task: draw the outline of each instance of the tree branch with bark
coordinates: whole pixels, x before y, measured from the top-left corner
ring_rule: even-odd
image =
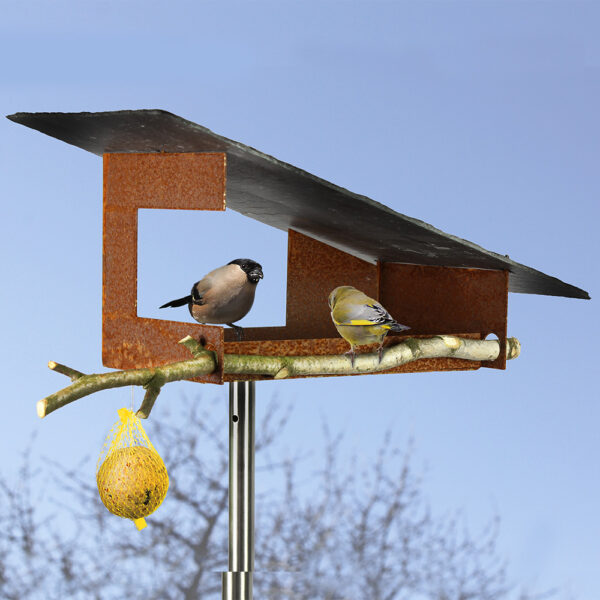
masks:
[[[475,340],[443,335],[426,338],[409,338],[384,350],[381,363],[376,352],[357,355],[353,368],[346,355],[302,356],[268,356],[229,354],[224,355],[223,372],[228,374],[272,376],[275,380],[298,376],[339,375],[362,374],[388,370],[420,359],[443,358],[455,358],[474,361],[490,361],[498,357],[500,350],[499,340]],[[97,374],[86,374],[53,361],[49,362],[48,367],[71,378],[71,385],[37,402],[37,414],[41,418],[76,400],[102,390],[132,385],[142,386],[147,391],[136,416],[147,419],[163,386],[170,382],[190,379],[211,373],[217,369],[216,356],[189,335],[179,342],[193,354],[191,359],[156,367],[126,370]],[[520,344],[517,338],[508,338],[506,346],[508,360],[520,355]]]

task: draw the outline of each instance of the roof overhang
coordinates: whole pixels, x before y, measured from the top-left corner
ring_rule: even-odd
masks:
[[[508,291],[589,299],[589,294],[581,289],[470,242],[444,232],[424,222],[399,213],[365,196],[358,195],[248,146],[218,135],[208,129],[168,112],[160,110],[127,110],[95,113],[18,113],[8,116],[10,120],[27,126],[98,155],[109,153],[188,152],[224,152],[227,156],[227,204],[229,208],[269,225],[286,231],[292,229],[367,261],[502,270],[510,271]]]

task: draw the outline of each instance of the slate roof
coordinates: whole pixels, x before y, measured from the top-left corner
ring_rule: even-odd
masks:
[[[415,264],[509,270],[509,291],[590,299],[586,291],[467,241],[446,233],[424,222],[399,213],[367,197],[356,194],[243,144],[218,135],[204,127],[163,110],[127,110],[95,113],[18,113],[8,116],[9,119],[96,154],[134,152],[225,152],[227,156],[227,207],[281,230],[293,229],[365,260]]]

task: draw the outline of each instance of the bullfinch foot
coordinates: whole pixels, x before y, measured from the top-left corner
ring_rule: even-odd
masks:
[[[235,325],[232,323],[227,323],[227,325],[234,329],[236,336],[238,342],[243,340],[244,336],[244,330],[242,327]]]

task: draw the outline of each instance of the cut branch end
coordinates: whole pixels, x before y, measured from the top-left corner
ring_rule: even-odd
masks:
[[[290,372],[289,368],[286,366],[282,368],[274,375],[274,379],[282,379],[286,378],[290,376]]]
[[[62,374],[68,377],[73,381],[74,381],[84,376],[84,373],[80,372],[65,365],[63,365],[54,361],[49,361],[48,366],[50,369]]]
[[[516,338],[512,337],[507,339],[507,359],[510,360],[516,358],[520,355],[521,351],[521,345],[520,341]]]
[[[39,418],[44,418],[46,415],[47,400],[46,399],[42,399],[37,402],[36,405],[37,414]]]
[[[152,409],[161,390],[161,385],[155,386],[148,386],[142,404],[136,413],[136,416],[141,419],[147,419],[149,416]]]

